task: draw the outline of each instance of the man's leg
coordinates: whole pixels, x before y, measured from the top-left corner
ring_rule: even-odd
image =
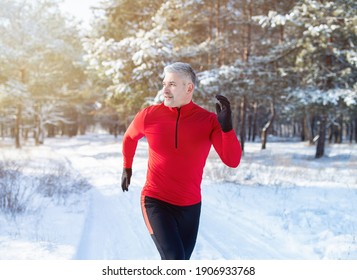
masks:
[[[198,232],[200,216],[201,208],[201,203],[195,205],[183,207],[181,208],[179,217],[178,221],[179,231],[184,248],[185,252],[185,260],[189,260],[195,246]]]
[[[169,204],[159,200],[148,197],[142,197],[142,209],[145,222],[149,231],[160,254],[162,260],[185,260],[185,251],[184,246],[182,242],[177,223],[174,211]]]

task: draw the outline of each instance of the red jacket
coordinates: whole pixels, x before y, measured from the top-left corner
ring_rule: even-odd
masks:
[[[140,111],[136,116],[124,135],[122,150],[124,158],[124,168],[131,168],[137,145],[139,139],[145,136],[149,145],[149,156],[146,182],[142,192],[143,195],[159,199],[175,205],[186,206],[201,202],[201,191],[200,187],[202,179],[203,169],[212,144],[223,162],[230,167],[238,167],[242,153],[240,144],[233,130],[226,133],[222,131],[216,115],[191,102],[180,108],[174,108],[168,107],[163,104],[150,106]]]

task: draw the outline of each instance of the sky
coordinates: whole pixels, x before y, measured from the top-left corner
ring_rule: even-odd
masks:
[[[92,6],[100,2],[100,0],[74,0],[76,1],[70,0],[63,0],[62,9],[67,13],[68,13],[78,19],[78,20],[82,21],[84,26],[87,27],[89,26],[91,15],[92,17],[92,12],[90,8]]]

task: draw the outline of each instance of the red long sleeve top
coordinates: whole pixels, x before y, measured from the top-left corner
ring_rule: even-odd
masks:
[[[233,129],[225,134],[222,130],[215,114],[200,107],[192,102],[179,108],[168,107],[163,104],[150,106],[142,110],[137,114],[124,135],[122,150],[124,161],[124,168],[131,168],[137,145],[139,139],[145,136],[148,142],[149,148],[148,168],[146,182],[142,191],[142,195],[153,197],[175,205],[186,206],[201,202],[201,185],[203,170],[212,144],[220,157],[227,166],[235,167],[239,165],[242,153],[240,144]]]

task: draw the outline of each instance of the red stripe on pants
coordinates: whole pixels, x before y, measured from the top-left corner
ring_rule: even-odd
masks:
[[[153,234],[153,230],[151,226],[150,222],[148,218],[147,212],[145,206],[145,197],[143,194],[141,197],[141,204],[142,212],[146,226],[147,226],[148,230],[151,235]]]

